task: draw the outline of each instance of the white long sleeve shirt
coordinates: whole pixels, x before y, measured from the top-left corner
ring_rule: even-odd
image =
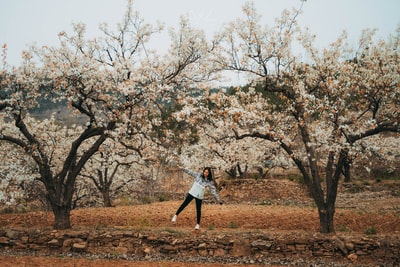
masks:
[[[204,178],[203,177],[203,173],[201,172],[195,172],[185,168],[183,170],[194,178],[194,182],[189,192],[192,196],[199,199],[203,199],[206,187],[208,187],[215,198],[218,202],[220,202],[220,198],[215,187],[212,182]]]

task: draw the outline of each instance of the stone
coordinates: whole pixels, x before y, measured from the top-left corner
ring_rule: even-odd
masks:
[[[9,243],[9,238],[5,237],[0,237],[0,245],[8,245]]]
[[[29,244],[29,249],[38,251],[41,250],[45,249],[46,247],[42,245],[34,244]]]
[[[235,256],[249,256],[251,255],[251,251],[250,242],[247,240],[237,240],[234,244],[232,250],[232,255]]]
[[[151,233],[148,237],[147,235],[147,240],[152,241],[156,241],[158,239],[156,235],[152,234]]]
[[[353,253],[350,254],[346,257],[351,261],[353,262],[357,260],[358,257],[357,254]]]
[[[344,242],[341,240],[336,236],[333,239],[333,241],[336,247],[337,248],[345,255],[349,254],[348,253],[347,249]]]
[[[74,242],[74,240],[72,239],[67,239],[63,241],[63,245],[61,246],[66,247],[71,247]]]
[[[220,256],[224,256],[226,254],[225,250],[221,248],[218,248],[213,251],[213,256],[219,257]]]
[[[124,233],[123,231],[123,236],[126,237],[133,237],[134,235],[133,231],[125,231]]]
[[[202,243],[198,245],[198,249],[206,249],[207,245],[206,243]]]
[[[74,243],[72,246],[72,251],[78,252],[82,252],[86,250],[88,244],[86,243],[88,242],[81,242],[77,243]]]
[[[200,256],[208,256],[208,251],[204,249],[200,250],[198,252]]]
[[[58,239],[53,239],[47,242],[47,244],[51,247],[56,247],[60,246],[60,241],[59,243]]]
[[[152,248],[151,247],[148,247],[144,248],[144,252],[147,256],[148,255],[152,253]]]
[[[251,243],[251,247],[255,247],[259,249],[270,249],[272,246],[272,242],[264,240],[257,239],[259,240],[256,240]]]
[[[24,243],[28,243],[29,241],[29,237],[27,236],[23,236],[22,238],[21,236],[21,241]]]
[[[6,237],[10,238],[8,239],[13,239],[17,238],[18,233],[15,231],[11,230],[7,230],[6,233]]]
[[[27,249],[28,247],[28,245],[20,242],[16,242],[13,246],[13,248],[18,250]]]
[[[350,242],[346,242],[345,245],[347,249],[351,251],[354,250],[354,246],[355,248],[354,243]]]
[[[120,246],[115,248],[115,252],[116,252],[121,255],[126,255],[128,252],[128,248]]]

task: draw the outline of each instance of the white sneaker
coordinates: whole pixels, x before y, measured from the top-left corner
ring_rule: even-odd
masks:
[[[195,229],[195,230],[199,230],[200,229],[200,225],[198,224],[196,224]]]
[[[171,221],[174,223],[176,222],[177,216],[178,215],[174,215]]]

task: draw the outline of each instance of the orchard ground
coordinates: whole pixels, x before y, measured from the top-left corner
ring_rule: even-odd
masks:
[[[204,202],[201,231],[231,231],[240,232],[257,231],[294,233],[299,232],[319,232],[319,222],[317,210],[308,196],[304,187],[295,182],[284,179],[266,179],[263,184],[269,189],[258,186],[252,190],[242,182],[226,186],[220,193],[226,203],[222,205],[213,204],[211,196]],[[372,229],[378,234],[400,235],[400,183],[396,181],[384,181],[379,183],[355,185],[355,183],[340,186],[336,207],[335,220],[336,232],[344,231],[348,234],[364,234]],[[179,217],[175,224],[171,223],[171,218],[181,203],[182,199],[177,199],[154,203],[129,206],[118,206],[110,208],[90,208],[73,210],[71,214],[72,227],[76,229],[101,228],[135,229],[139,231],[143,229],[150,230],[175,229],[181,231],[193,231],[195,224],[195,207],[194,202],[187,207]],[[0,259],[1,266],[144,266],[149,267],[164,266],[179,267],[188,265],[184,262],[152,261],[142,262],[133,261],[58,257],[35,257],[24,255],[2,255]],[[14,214],[0,214],[0,229],[41,228],[51,228],[53,223],[53,216],[51,212],[30,212]],[[236,264],[223,264],[189,263],[193,267],[241,266]],[[255,199],[255,194],[261,197]]]

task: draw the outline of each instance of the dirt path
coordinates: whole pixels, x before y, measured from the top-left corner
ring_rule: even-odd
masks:
[[[229,205],[203,204],[202,226],[203,230],[220,229],[242,230],[253,229],[263,229],[273,231],[281,230],[286,231],[299,231],[297,230],[319,232],[319,221],[316,209],[308,207],[304,208],[290,206],[268,205],[235,204]],[[195,226],[195,208],[193,203],[188,206],[178,218],[176,224],[171,224],[170,220],[176,209],[180,205],[180,201],[168,201],[135,206],[126,206],[107,208],[80,209],[72,211],[71,216],[72,228],[79,228],[91,227],[100,228],[115,227],[128,228],[175,227],[191,229]],[[364,232],[367,228],[375,227],[378,233],[385,233],[400,232],[400,227],[398,214],[390,212],[374,212],[337,209],[335,219],[335,224],[339,231]],[[54,220],[51,212],[33,212],[22,214],[0,214],[0,227],[17,228],[51,228]],[[399,198],[396,205],[400,206]]]

